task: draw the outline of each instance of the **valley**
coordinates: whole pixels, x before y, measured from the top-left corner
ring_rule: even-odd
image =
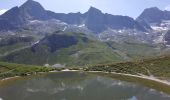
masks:
[[[105,100],[112,100],[112,98],[122,100],[169,100],[170,90],[170,11],[160,9],[157,7],[146,8],[136,19],[128,16],[110,14],[91,6],[88,10],[83,13],[81,12],[59,13],[48,10],[42,6],[39,2],[32,0],[28,0],[19,6],[16,6],[8,10],[0,16],[0,100],[21,100],[40,100],[57,98],[60,100],[80,100],[83,96],[83,100],[104,100],[101,98],[108,98]],[[22,97],[17,95],[22,92]],[[14,93],[16,89],[19,91]],[[102,92],[96,92],[100,90]]]

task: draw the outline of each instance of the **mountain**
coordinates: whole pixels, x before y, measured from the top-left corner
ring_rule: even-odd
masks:
[[[0,17],[0,30],[5,30],[16,29],[26,24],[28,21],[33,20],[45,20],[49,19],[49,16],[47,14],[45,9],[37,2],[30,0],[29,0],[23,4],[23,5],[19,7],[15,7],[11,9],[2,15]]]
[[[47,11],[48,15],[52,17],[53,18],[58,19],[69,24],[75,25],[79,26],[82,25],[86,27],[91,30],[91,31],[95,33],[99,33],[104,31],[110,28],[113,29],[119,30],[120,29],[136,29],[140,31],[147,31],[147,28],[146,28],[133,19],[127,16],[123,16],[113,15],[105,13],[101,13],[103,12],[93,7],[90,7],[90,8],[87,12],[83,14],[79,13],[72,13],[66,14],[60,13],[56,13],[49,11]]]
[[[160,23],[164,20],[170,20],[170,11],[165,11],[167,10],[163,11],[156,7],[151,7],[153,8],[148,8],[143,11],[141,15],[137,18],[137,21],[143,21],[149,24],[156,23],[154,24],[159,24]]]
[[[103,13],[99,10],[93,7],[91,7],[84,15],[85,17],[84,22],[85,26],[88,26],[86,27],[94,32],[101,32],[107,29],[109,27],[105,24],[106,22],[105,17]]]
[[[0,30],[7,30],[16,29],[17,27],[22,25],[23,23],[24,25],[24,21],[25,22],[23,18],[20,14],[20,11],[18,7],[15,7],[11,9],[4,14],[0,16]]]
[[[37,2],[32,0],[29,0],[26,2],[21,6],[20,6],[19,10],[20,8],[20,13],[24,19],[29,20],[45,20],[49,19],[49,17],[46,12],[46,10],[42,7],[40,3]]]
[[[136,29],[142,31],[146,31],[145,28],[131,18],[127,16],[122,16],[107,14],[108,13],[104,14],[99,10],[93,7],[91,7],[88,12],[85,13],[86,18],[85,23],[85,24],[87,27],[95,32],[101,32],[110,28],[113,29],[118,29],[116,30],[125,29]]]
[[[29,64],[41,65],[45,65],[47,64],[51,65],[72,66],[84,66],[87,64],[102,64],[111,62],[116,61],[126,61],[159,55],[162,47],[162,41],[164,40],[164,36],[163,32],[155,33],[147,22],[136,20],[127,16],[115,15],[104,13],[100,10],[96,8],[92,7],[85,13],[70,13],[66,14],[62,13],[57,13],[50,11],[45,10],[39,3],[32,0],[29,0],[19,7],[15,7],[0,16],[0,39],[4,40],[8,37],[19,36],[19,38],[11,38],[7,41],[4,41],[5,45],[4,47],[0,47],[0,60],[10,62]],[[20,40],[21,36],[32,37],[34,40],[26,41]],[[7,42],[14,41],[16,44],[11,44]]]
[[[149,30],[144,26],[133,19],[127,16],[121,16],[108,14],[101,11],[93,7],[92,7],[85,13],[84,14],[80,13],[71,13],[67,14],[61,13],[53,13],[55,12],[45,10],[38,2],[31,0],[29,0],[19,7],[15,7],[11,9],[4,14],[0,16],[0,30],[8,30],[20,28],[30,22],[30,21],[37,20],[43,21],[48,20],[54,19],[59,20],[62,22],[64,22],[70,25],[75,25],[78,27],[86,27],[94,33],[100,33],[110,28],[113,29],[119,30],[122,29],[135,29],[141,31],[145,31]]]
[[[155,38],[152,38],[153,42],[158,43],[162,43],[166,45],[170,44],[169,43],[169,31],[168,31],[170,28],[170,11],[166,11],[166,10],[163,11],[156,7],[151,7],[153,8],[148,8],[143,11],[142,14],[135,20],[142,24],[143,23],[147,25],[151,25],[150,26],[153,30],[149,33],[153,35],[151,36]],[[166,41],[168,42],[165,42]]]

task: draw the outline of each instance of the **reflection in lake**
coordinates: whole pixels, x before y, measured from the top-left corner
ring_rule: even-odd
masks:
[[[156,90],[139,85],[117,80],[107,77],[89,74],[82,73],[78,72],[62,72],[60,73],[51,73],[46,75],[38,76],[18,81],[7,86],[0,87],[0,97],[4,99],[5,100],[170,100],[169,96]]]

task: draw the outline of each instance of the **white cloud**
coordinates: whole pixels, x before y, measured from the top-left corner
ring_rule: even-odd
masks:
[[[170,11],[170,5],[169,5],[165,7],[165,10]]]
[[[9,9],[0,9],[0,15],[1,15],[7,11]]]

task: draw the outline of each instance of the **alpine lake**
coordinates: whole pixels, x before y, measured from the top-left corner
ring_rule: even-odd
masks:
[[[170,86],[161,83],[150,81],[152,80],[143,79],[132,77],[120,75],[108,74],[101,73],[79,72],[73,72],[69,71],[67,72],[60,72],[46,73],[42,74],[23,77],[14,78],[7,80],[0,81],[0,100],[170,100]]]

